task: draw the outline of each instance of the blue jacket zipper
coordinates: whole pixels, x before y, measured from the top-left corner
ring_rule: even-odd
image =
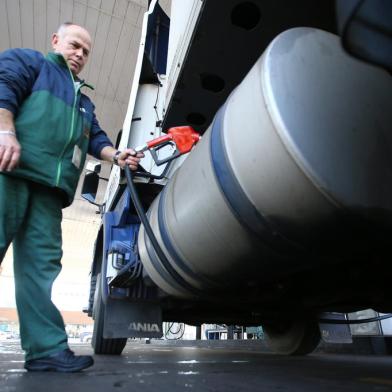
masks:
[[[79,92],[84,83],[80,83],[78,87],[75,87],[75,84],[73,75],[68,66],[67,67],[70,74],[73,85],[74,91],[74,98],[72,110],[71,125],[71,127],[68,140],[63,149],[59,157],[59,161],[57,167],[57,172],[55,186],[58,187],[60,182],[62,163],[65,152],[69,146],[72,140],[73,134],[74,136],[75,120],[75,112],[78,95]]]

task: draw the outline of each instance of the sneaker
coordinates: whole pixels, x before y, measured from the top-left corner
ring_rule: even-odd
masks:
[[[46,357],[29,360],[25,362],[24,368],[30,371],[45,371],[68,372],[77,372],[82,370],[93,365],[94,361],[91,356],[76,356],[72,350],[68,349],[64,350]]]

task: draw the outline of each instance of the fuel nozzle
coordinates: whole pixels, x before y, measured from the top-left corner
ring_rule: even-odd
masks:
[[[181,155],[188,153],[201,138],[200,134],[191,127],[189,126],[179,126],[175,127],[169,128],[166,134],[164,135],[149,141],[143,145],[133,148],[137,152],[143,152],[149,150],[157,166],[161,165],[175,159]],[[160,160],[157,153],[159,149],[171,144],[175,149],[174,153],[170,156]]]

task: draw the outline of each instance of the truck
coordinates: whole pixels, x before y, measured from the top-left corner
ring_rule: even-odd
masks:
[[[143,22],[140,45],[127,113],[116,143],[118,149],[143,147],[147,151],[135,173],[112,166],[103,203],[99,205],[102,221],[96,240],[92,264],[88,315],[94,319],[92,345],[96,354],[121,354],[128,338],[161,338],[164,321],[200,326],[204,323],[263,327],[264,336],[273,351],[281,354],[296,355],[311,353],[320,342],[320,318],[328,312],[346,313],[370,308],[385,314],[392,311],[390,244],[392,224],[392,162],[391,3],[382,1],[238,0],[173,0],[167,14],[156,0],[150,1]],[[81,196],[95,204],[100,168],[98,163],[88,163]],[[186,155],[180,148],[182,141],[172,138],[178,128],[202,136],[194,140]]]

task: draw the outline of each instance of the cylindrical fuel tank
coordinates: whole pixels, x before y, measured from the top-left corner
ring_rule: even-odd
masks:
[[[392,77],[385,71],[352,58],[341,49],[339,38],[329,33],[309,28],[294,28],[276,37],[242,82],[232,93],[216,115],[208,131],[153,204],[148,213],[153,230],[169,262],[160,261],[142,227],[138,240],[141,259],[147,273],[158,286],[171,295],[194,297],[198,295],[254,287],[305,268],[319,267],[324,264],[351,261],[365,256],[379,227],[390,232],[392,205]]]

